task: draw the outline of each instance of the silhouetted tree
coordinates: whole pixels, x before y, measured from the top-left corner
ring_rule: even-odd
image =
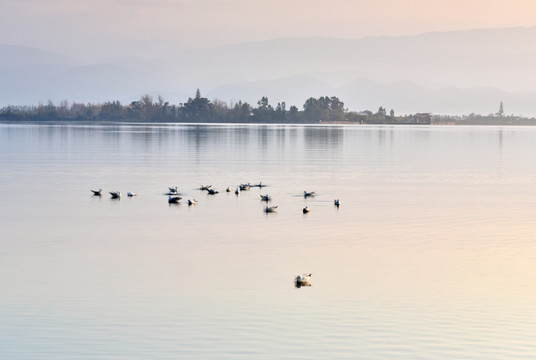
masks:
[[[242,123],[249,122],[252,116],[252,111],[251,107],[248,103],[239,101],[239,102],[235,104],[233,108],[231,109],[230,110],[229,118],[231,122],[235,122]]]
[[[345,114],[344,103],[340,101],[337,97],[326,97],[328,96],[317,99],[312,97],[306,100],[305,104],[303,106],[304,110],[303,112],[304,120],[308,122],[335,121],[345,121]]]
[[[212,111],[213,107],[210,101],[206,98],[201,97],[200,89],[197,88],[195,98],[189,98],[187,102],[183,104],[183,114],[187,121],[197,121],[204,122],[212,120]]]
[[[263,96],[257,103],[258,107],[252,110],[254,118],[255,121],[262,122],[272,122],[272,119],[274,115],[274,111],[273,107],[269,104],[269,101],[267,97]]]
[[[106,120],[115,120],[124,119],[126,115],[123,107],[119,101],[114,101],[110,102],[108,101],[101,105],[100,109],[99,118]]]

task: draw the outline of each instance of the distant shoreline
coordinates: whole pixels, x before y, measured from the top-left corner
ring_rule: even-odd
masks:
[[[118,101],[109,101],[98,104],[70,103],[66,100],[56,104],[50,101],[46,104],[18,106],[6,106],[0,109],[0,123],[67,123],[90,124],[123,123],[178,123],[241,124],[295,124],[398,125],[483,125],[506,126],[536,126],[536,118],[530,118],[503,114],[502,103],[498,113],[486,115],[472,114],[461,116],[437,115],[430,113],[418,113],[406,115],[396,115],[394,109],[388,110],[381,105],[375,113],[369,110],[359,111],[349,111],[341,100],[335,96],[323,96],[319,98],[308,97],[301,110],[294,105],[287,108],[286,102],[279,102],[274,106],[270,104],[267,97],[263,97],[257,102],[256,107],[241,101],[230,104],[217,100],[212,101],[202,96],[198,88],[194,98],[189,98],[187,102],[177,105],[171,104],[159,96],[155,99],[149,95],[144,95],[138,100],[124,106]]]
[[[19,124],[32,125],[51,125],[55,126],[66,125],[101,126],[139,125],[204,125],[208,126],[225,125],[263,125],[314,126],[399,126],[403,127],[412,126],[492,126],[490,127],[505,126],[519,127],[526,126],[536,126],[536,121],[528,123],[522,122],[495,122],[491,123],[473,122],[465,122],[461,121],[454,123],[438,123],[424,124],[387,122],[383,123],[369,123],[347,122],[332,122],[326,121],[317,123],[291,122],[281,123],[274,122],[270,123],[266,122],[250,122],[246,123],[228,122],[173,122],[167,121],[163,122],[153,121],[111,120],[86,121],[68,120],[47,120],[43,121],[31,120],[25,120],[17,121],[0,119],[0,124],[7,125],[15,125]]]

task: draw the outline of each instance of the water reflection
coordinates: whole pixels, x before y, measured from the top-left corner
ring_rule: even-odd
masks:
[[[365,359],[465,358],[516,359],[535,353],[533,317],[536,298],[533,235],[534,194],[536,145],[534,128],[485,128],[203,125],[173,125],[131,124],[118,126],[27,126],[0,128],[1,193],[0,262],[0,339],[0,358],[42,359],[81,358],[87,349],[104,358],[144,358],[159,359],[322,358],[353,359],[358,352]],[[246,180],[263,180],[270,188],[253,188],[240,194],[201,195],[200,184],[212,184],[215,189],[236,188]],[[165,206],[167,186],[177,184],[186,199],[202,196],[199,206]],[[102,198],[90,196],[89,189],[101,188],[107,190],[136,190],[141,195],[134,200],[111,201],[106,191]],[[296,269],[314,271],[314,291],[294,291],[312,284],[289,284]],[[267,204],[280,206],[274,214],[262,211]],[[317,191],[317,197],[304,199],[304,189]],[[259,200],[266,191],[274,201],[267,203]],[[252,286],[262,273],[263,287]],[[301,213],[305,205],[312,209],[308,216]],[[338,212],[334,200],[345,201]]]
[[[323,126],[319,127],[315,126],[308,126],[304,128],[304,135],[305,143],[308,148],[321,149],[338,149],[343,146],[344,134],[344,127],[340,126]]]
[[[216,144],[231,143],[247,149],[251,140],[256,139],[256,145],[261,149],[266,149],[273,140],[281,147],[288,147],[288,138],[294,143],[299,135],[299,130],[303,129],[302,135],[307,145],[316,148],[338,148],[343,145],[344,135],[344,126],[310,126],[301,128],[296,126],[240,125],[230,126],[197,124],[195,125],[178,125],[168,126],[132,125],[128,128],[120,131],[115,127],[111,127],[106,130],[111,138],[116,140],[120,135],[131,136],[134,142],[144,142],[149,149],[155,143],[159,144],[166,143],[175,137],[177,141],[184,139],[191,146],[200,151],[207,146],[212,147]]]

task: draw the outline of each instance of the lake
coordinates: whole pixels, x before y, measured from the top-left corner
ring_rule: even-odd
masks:
[[[167,124],[53,125],[1,124],[0,133],[0,359],[454,359],[528,359],[536,356],[536,127],[220,125]],[[183,198],[178,205],[168,205],[166,191],[176,185]],[[311,272],[311,286],[294,287],[295,275]],[[269,194],[278,212],[266,214],[260,194]],[[234,195],[239,183],[268,184]],[[214,196],[197,188],[208,184],[220,192]],[[119,201],[111,199],[108,192],[119,190],[123,195]],[[90,189],[103,189],[102,197],[92,196]],[[315,191],[315,197],[304,198],[303,191]],[[187,199],[197,199],[197,205],[188,206]],[[130,191],[138,195],[131,198],[124,195]]]

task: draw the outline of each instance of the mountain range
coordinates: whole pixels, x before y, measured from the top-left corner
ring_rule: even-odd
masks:
[[[253,105],[263,96],[267,96],[274,107],[279,102],[301,107],[308,97],[338,96],[350,111],[377,110],[380,105],[399,114],[422,112],[445,114],[493,113],[498,111],[500,102],[504,102],[505,114],[536,116],[536,46],[536,27],[524,28],[515,28],[438,32],[398,37],[371,37],[356,39],[310,38],[279,39],[206,48],[178,49],[168,55],[124,56],[90,61],[39,49],[13,45],[0,45],[0,105],[34,105],[48,101],[97,102],[116,100],[126,103],[136,100],[143,94],[161,95],[172,104],[184,102],[199,88],[203,96],[228,102],[246,101]]]

